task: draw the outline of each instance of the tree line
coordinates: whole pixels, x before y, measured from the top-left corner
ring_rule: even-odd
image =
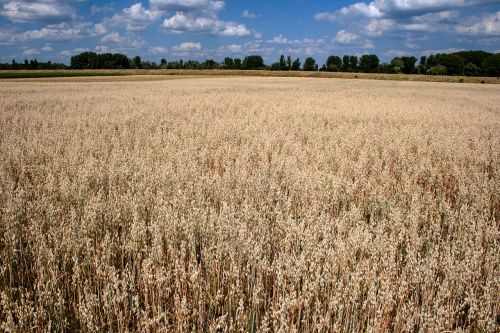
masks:
[[[307,57],[302,65],[300,58],[293,59],[289,56],[281,55],[277,62],[267,66],[260,55],[250,55],[242,59],[238,58],[225,57],[221,63],[210,58],[202,62],[194,60],[182,60],[168,61],[162,58],[159,64],[148,61],[144,61],[138,56],[131,58],[121,54],[85,52],[71,57],[70,66],[57,63],[45,62],[39,62],[35,59],[30,61],[26,60],[22,63],[16,63],[14,59],[10,64],[0,64],[0,69],[127,69],[131,68],[154,69],[223,69],[250,70],[309,71],[381,73],[410,74],[443,75],[490,76],[500,76],[500,53],[495,54],[483,51],[462,51],[446,54],[442,53],[423,56],[418,60],[415,56],[407,56],[395,57],[389,62],[381,63],[377,55],[371,54],[363,55],[359,57],[355,55],[347,55],[341,56],[332,55],[327,58],[324,64],[319,65],[313,57]]]

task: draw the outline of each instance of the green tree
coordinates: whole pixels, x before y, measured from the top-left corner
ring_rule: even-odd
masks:
[[[500,53],[499,53],[492,55],[484,60],[482,63],[482,69],[485,74],[485,75],[492,76],[500,76]]]
[[[404,64],[404,73],[407,74],[411,74],[415,72],[415,65],[417,61],[417,59],[413,56],[404,56],[400,58],[401,60]]]
[[[363,72],[372,73],[377,71],[380,62],[378,56],[377,56],[373,54],[369,55],[363,55],[360,60],[359,66],[360,68]]]
[[[318,67],[314,58],[310,57],[306,58],[304,63],[303,70],[306,71],[317,71],[318,69]]]
[[[284,55],[281,55],[279,61],[279,70],[287,70],[287,67],[285,57]]]
[[[301,66],[301,63],[299,58],[296,58],[293,62],[291,68],[292,71],[299,71]]]
[[[232,58],[228,57],[224,58],[224,67],[227,69],[233,69],[235,65],[234,64],[234,60]]]
[[[484,60],[494,54],[487,52],[479,50],[477,51],[462,51],[453,53],[453,54],[462,58],[465,64],[467,64],[471,63],[478,67],[481,67]]]
[[[427,70],[426,74],[431,75],[447,75],[447,69],[446,67],[441,65],[436,65],[438,66],[431,67],[431,68]]]
[[[241,69],[242,65],[242,63],[241,59],[237,58],[235,58],[234,61],[234,68],[237,69]]]
[[[332,72],[337,72],[342,70],[342,60],[341,58],[337,56],[332,55],[327,58],[325,66],[326,66],[326,70]]]
[[[287,69],[290,70],[291,70],[292,66],[292,60],[290,54],[287,58]]]
[[[403,73],[405,70],[405,65],[401,58],[397,57],[391,60],[391,64],[392,72],[395,73]]]
[[[139,56],[135,56],[133,59],[133,63],[135,68],[141,68],[142,64],[141,57]]]
[[[447,74],[450,75],[462,75],[464,71],[464,62],[462,58],[456,55],[452,54],[441,54],[443,55],[439,55],[438,62],[438,64],[446,67],[447,69]]]
[[[262,57],[258,55],[252,55],[244,58],[242,65],[243,70],[244,69],[251,70],[260,69],[264,69],[265,67],[264,62]]]
[[[464,68],[464,74],[467,76],[480,76],[481,74],[481,68],[477,66],[473,63],[468,63]]]

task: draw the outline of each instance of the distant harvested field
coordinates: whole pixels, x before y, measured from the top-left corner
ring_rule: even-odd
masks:
[[[500,305],[500,85],[490,85],[300,78],[235,77],[133,82],[0,82],[0,332],[50,331],[177,332],[498,332]]]
[[[162,69],[156,70],[131,69],[127,70],[20,70],[16,71],[8,70],[0,71],[0,79],[21,79],[31,81],[34,79],[41,79],[50,80],[54,78],[63,78],[70,81],[75,79],[80,80],[87,76],[91,77],[120,76],[111,78],[114,80],[126,81],[135,80],[161,80],[172,79],[168,76],[226,76],[230,77],[235,76],[287,77],[306,77],[329,78],[360,79],[407,81],[441,82],[460,83],[475,83],[500,84],[500,78],[494,77],[441,76],[419,75],[393,74],[363,73],[321,72],[285,71],[251,70],[174,70]],[[94,81],[99,78],[90,78]]]

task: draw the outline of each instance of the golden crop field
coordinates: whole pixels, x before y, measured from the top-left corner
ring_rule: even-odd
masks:
[[[500,86],[484,85],[302,78],[231,77],[154,81],[124,81],[0,82],[0,332],[105,332],[462,332],[499,332],[500,316]]]

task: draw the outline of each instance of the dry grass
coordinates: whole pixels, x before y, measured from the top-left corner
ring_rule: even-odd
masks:
[[[102,69],[100,70],[8,70],[0,71],[0,80],[2,80],[2,73],[6,76],[17,76],[21,78],[8,78],[11,80],[32,82],[45,81],[63,81],[67,82],[76,81],[97,81],[108,80],[112,81],[161,80],[169,80],[173,77],[177,78],[185,76],[192,77],[222,77],[247,76],[270,77],[336,78],[405,81],[432,82],[463,83],[473,83],[500,84],[500,77],[479,77],[457,76],[443,76],[395,74],[365,73],[321,72],[287,71],[251,70],[196,70],[174,69],[163,69],[147,70],[143,69],[109,70]],[[87,73],[90,77],[83,77]],[[104,77],[106,75],[111,75],[108,78]],[[33,74],[33,78],[28,77]],[[43,77],[45,75],[50,77]]]
[[[0,83],[0,332],[124,331],[378,332],[498,331],[500,307],[500,165],[500,89],[496,86],[377,81],[276,78],[223,78],[154,82],[76,83]]]

